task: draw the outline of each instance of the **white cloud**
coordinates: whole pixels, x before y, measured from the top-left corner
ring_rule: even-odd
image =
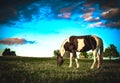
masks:
[[[102,22],[97,22],[89,25],[91,26],[89,27],[98,27],[102,25]]]

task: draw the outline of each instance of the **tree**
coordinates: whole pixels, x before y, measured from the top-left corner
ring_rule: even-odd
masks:
[[[89,56],[87,52],[82,52],[78,55],[81,57],[88,58],[88,56]]]
[[[2,56],[16,56],[16,55],[15,51],[11,51],[10,48],[5,48],[5,49],[2,54]]]
[[[109,58],[111,61],[111,57],[119,57],[119,52],[118,52],[116,47],[112,44],[109,44],[111,45],[107,48],[106,48],[104,53],[102,54],[106,57],[110,57]]]
[[[88,58],[92,58],[93,56],[93,52],[89,52],[88,54]]]
[[[10,54],[10,56],[16,56],[16,55],[15,51],[11,51]]]
[[[10,49],[9,48],[5,48],[2,54],[4,56],[9,56],[10,54]]]
[[[57,55],[59,52],[59,50],[54,50],[54,56],[52,57],[57,57]]]

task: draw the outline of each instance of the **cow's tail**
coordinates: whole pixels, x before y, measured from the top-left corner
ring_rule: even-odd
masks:
[[[100,51],[100,55],[101,65],[103,61],[103,55],[104,45],[102,39],[101,40]]]

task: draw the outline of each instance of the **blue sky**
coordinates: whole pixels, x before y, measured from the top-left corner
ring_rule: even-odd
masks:
[[[117,48],[117,49],[120,53],[120,40],[119,36],[120,30],[120,22],[117,16],[119,11],[120,13],[120,9],[116,8],[108,7],[110,6],[106,4],[106,8],[105,5],[101,5],[102,2],[88,2],[83,0],[75,2],[74,3],[70,1],[65,0],[64,2],[61,0],[57,0],[55,1],[56,5],[52,3],[52,0],[48,1],[38,1],[40,0],[27,4],[24,8],[20,8],[11,6],[11,9],[9,9],[10,13],[14,16],[12,18],[8,15],[7,19],[2,20],[0,26],[0,48],[1,52],[6,48],[10,48],[10,49],[15,51],[17,55],[21,56],[38,57],[49,57],[53,56],[53,51],[60,48],[60,46],[64,40],[66,38],[72,35],[96,35],[102,38],[103,39],[105,48],[109,46],[110,44],[114,44]],[[108,13],[112,11],[111,15]]]

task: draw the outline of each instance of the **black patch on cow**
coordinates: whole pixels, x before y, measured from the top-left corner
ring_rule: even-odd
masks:
[[[94,50],[96,47],[96,43],[97,45],[95,38],[94,38],[91,36],[86,36],[85,38],[84,36],[85,47],[83,47],[83,50],[82,48],[80,52],[89,51],[90,49]]]
[[[77,39],[84,39],[85,47],[83,47],[80,51],[80,52],[89,51],[90,49],[94,50],[96,47],[96,43],[97,45],[95,38],[90,35],[85,35],[87,36],[72,36],[69,38],[69,42],[66,42],[64,46],[65,50],[68,51],[72,52],[76,50],[76,52],[78,47],[78,43]]]
[[[97,43],[94,37],[91,36],[90,41],[92,49],[93,50],[96,48],[97,44]]]

